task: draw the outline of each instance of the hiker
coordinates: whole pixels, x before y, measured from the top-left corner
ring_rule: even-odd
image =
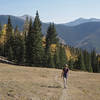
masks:
[[[69,69],[67,64],[66,64],[62,71],[61,76],[62,78],[63,76],[64,88],[66,88],[67,82],[68,73]]]

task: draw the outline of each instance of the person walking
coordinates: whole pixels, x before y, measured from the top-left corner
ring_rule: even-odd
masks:
[[[61,76],[63,79],[64,87],[65,89],[67,85],[67,81],[69,69],[67,64],[66,64],[62,71]]]

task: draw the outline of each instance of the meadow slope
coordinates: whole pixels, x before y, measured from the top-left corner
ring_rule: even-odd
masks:
[[[69,72],[68,85],[67,89],[64,89],[63,86],[62,80],[60,74],[61,76],[61,70],[55,69],[44,68],[30,67],[17,66],[13,65],[5,64],[0,63],[0,100],[100,100],[100,74],[94,73],[83,72],[75,71],[71,71]]]

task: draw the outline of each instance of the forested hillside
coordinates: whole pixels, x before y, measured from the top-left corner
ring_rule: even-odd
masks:
[[[48,29],[47,27],[46,35],[43,34],[42,29],[42,24],[40,20],[38,12],[37,12],[33,22],[31,18],[29,20],[27,17],[25,23],[24,21],[23,29],[21,32],[16,25],[15,29],[12,24],[12,21],[9,15],[8,20],[8,21],[6,25],[5,24],[3,28],[0,24],[0,56],[4,56],[5,57],[9,60],[17,64],[32,66],[43,67],[56,68],[60,69],[64,67],[66,63],[70,66],[68,67],[73,70],[74,69],[87,71],[92,72],[100,72],[100,65],[99,56],[94,49],[90,52],[89,53],[86,49],[82,50],[78,48],[74,48],[68,45],[63,44],[59,41],[59,37],[57,33],[55,24],[53,23],[48,24]],[[80,26],[76,26],[76,28],[80,28]],[[75,37],[73,35],[73,37],[75,41]],[[60,28],[58,24],[59,30]],[[75,30],[75,29],[73,31],[77,32]],[[84,37],[86,34],[83,35],[83,36]],[[60,32],[62,30],[61,28]],[[63,31],[62,32],[63,34]],[[80,37],[81,39],[81,36]]]
[[[100,24],[99,20],[93,19],[95,20],[91,21],[92,19],[89,21],[87,21],[83,23],[75,25],[71,27],[72,26],[67,26],[64,24],[55,24],[55,27],[57,31],[58,35],[61,39],[62,40],[67,44],[72,46],[80,48],[84,48],[88,50],[88,51],[92,51],[90,50],[95,49],[97,53],[100,53],[100,48],[99,44],[100,46],[99,38],[98,38],[100,35],[99,36],[100,30]],[[34,18],[30,16],[26,15],[27,16],[10,16],[12,22],[12,26],[15,28],[17,24],[19,30],[22,31],[23,31],[23,27],[25,20],[26,17],[29,17],[29,20],[31,17],[33,21],[34,19]],[[0,15],[0,21],[1,25],[7,24],[8,16],[9,15]],[[46,34],[47,28],[48,30],[49,23],[45,23],[41,22],[42,24],[42,33],[45,34]]]

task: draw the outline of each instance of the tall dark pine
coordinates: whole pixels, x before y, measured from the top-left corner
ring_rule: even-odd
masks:
[[[36,16],[34,20],[33,26],[30,24],[29,30],[26,41],[26,62],[29,63],[34,66],[42,66],[42,64],[44,52],[42,44],[42,37],[41,26],[41,22],[40,21],[38,12],[37,11]]]
[[[78,57],[78,61],[76,61],[76,67],[74,68],[82,70],[86,70],[84,62],[84,59],[82,51],[81,51],[80,55]]]
[[[55,25],[50,23],[49,27],[48,27],[47,34],[46,34],[46,47],[45,47],[45,54],[46,56],[45,57],[46,59],[45,59],[47,61],[47,66],[50,65],[49,63],[50,60],[52,64],[51,64],[52,66],[58,67],[58,63],[59,61],[58,60],[60,59],[58,58],[59,56],[58,55],[59,55],[58,50],[56,50],[56,53],[55,52],[54,59],[52,59],[53,58],[53,55],[51,54],[50,53],[53,53],[50,50],[52,44],[55,44],[57,47],[59,43],[58,43],[59,39],[57,38],[57,33],[54,25]],[[49,53],[49,54],[48,54]],[[56,65],[55,65],[56,64]]]
[[[42,37],[41,24],[39,17],[38,11],[37,10],[36,15],[33,25],[33,34],[32,35],[33,39],[32,37],[33,41],[32,54],[32,56],[33,64],[37,66],[41,66],[43,62],[41,61],[43,61],[43,57],[44,53],[42,42]]]
[[[18,26],[16,26],[14,31],[14,35],[19,35],[20,33],[18,29]]]
[[[60,68],[60,55],[59,57],[60,51],[58,50],[60,50],[59,46],[57,46],[56,51],[54,55],[54,60],[55,66],[56,68]]]
[[[33,44],[34,42],[32,38],[34,38],[32,36],[33,32],[32,23],[32,19],[30,19],[29,26],[29,28],[27,36],[25,40],[25,60],[27,61],[25,61],[28,65],[32,65],[32,61],[33,63],[32,58],[32,48],[35,46]]]
[[[49,51],[48,50],[52,43],[53,44],[57,44],[59,40],[57,37],[57,34],[54,24],[51,24],[50,22],[50,24],[47,31],[46,38],[46,47],[45,51]]]
[[[29,18],[27,16],[26,19],[24,23],[23,29],[23,33],[25,40],[28,34],[29,28]]]
[[[67,58],[65,50],[65,47],[62,45],[60,45],[59,57],[60,61],[60,68],[64,67],[67,62]]]
[[[47,59],[45,60],[47,61],[46,66],[50,68],[54,68],[55,66],[54,60],[54,56],[51,54],[50,48],[49,48],[47,53],[46,54]]]
[[[17,34],[14,38],[14,40],[11,47],[12,47],[13,53],[13,57],[14,61],[18,64],[22,64],[24,61],[24,41],[23,37],[19,34]]]
[[[11,35],[12,37],[12,31],[13,29],[10,17],[9,15],[8,20],[6,32],[6,38],[9,39],[10,37]]]
[[[85,50],[83,51],[84,57],[84,63],[87,71],[92,72],[93,72],[91,64],[91,57],[90,53]]]
[[[13,29],[10,17],[9,15],[8,20],[6,32],[6,37],[4,43],[4,56],[7,56],[8,58],[9,54],[9,50],[12,50],[11,47],[13,39],[12,31]]]
[[[97,72],[97,59],[95,50],[94,49],[91,53],[91,63],[93,70],[93,72]]]

